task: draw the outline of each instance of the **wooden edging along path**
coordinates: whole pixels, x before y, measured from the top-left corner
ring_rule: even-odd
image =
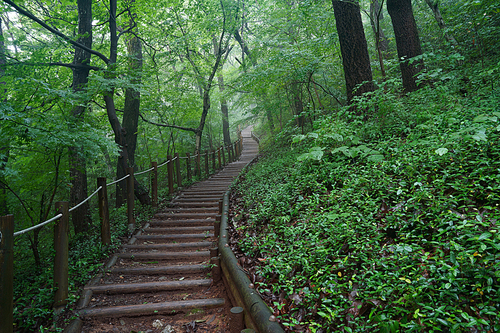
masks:
[[[249,279],[233,272],[239,272],[244,275],[227,244],[227,213],[228,207],[227,190],[241,171],[258,153],[258,144],[252,139],[250,129],[242,130],[243,149],[239,160],[229,164],[219,173],[184,190],[170,202],[169,207],[158,213],[122,247],[121,252],[114,255],[105,266],[104,271],[86,285],[77,307],[77,317],[64,331],[68,333],[83,332],[115,331],[117,325],[129,332],[137,329],[137,322],[160,319],[177,327],[193,313],[203,313],[214,317],[206,321],[207,325],[224,315],[230,316],[230,333],[240,333],[245,325],[258,332],[284,332],[277,323],[269,321],[271,314],[269,309],[249,286]],[[216,297],[206,298],[209,289],[218,290]],[[246,304],[245,299],[250,299],[253,304]]]

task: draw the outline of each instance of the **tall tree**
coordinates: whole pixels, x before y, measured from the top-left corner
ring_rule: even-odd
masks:
[[[373,32],[374,32],[377,52],[379,62],[382,76],[385,80],[386,75],[384,63],[384,56],[386,56],[388,52],[388,48],[389,42],[381,28],[380,23],[383,19],[382,7],[377,0],[372,0],[370,3],[370,20]]]
[[[421,46],[412,7],[411,0],[387,0],[387,9],[391,19],[395,35],[398,55],[404,90],[408,92],[414,91],[418,89],[417,80],[417,75],[422,71],[424,67],[422,59],[414,60],[413,58],[422,54]]]
[[[339,38],[346,84],[347,100],[351,101],[353,97],[374,90],[374,85],[372,81],[372,74],[365,35],[361,18],[359,2],[355,1],[340,1],[332,0],[337,30]]]
[[[0,185],[0,217],[8,214],[7,200],[6,189],[6,183],[3,174],[8,160],[9,150],[9,142],[4,138],[6,138],[2,133],[0,128]],[[5,103],[6,99],[6,91],[5,87],[6,83],[4,80],[6,60],[6,51],[4,41],[2,26],[2,17],[0,17],[0,100]]]
[[[452,34],[447,31],[447,27],[441,14],[441,12],[439,8],[439,1],[437,0],[425,0],[426,3],[432,11],[435,19],[439,27],[443,32],[446,39],[451,45],[455,46],[459,45],[458,44],[456,40]]]
[[[72,185],[70,191],[70,204],[74,206],[83,201],[87,196],[87,183],[86,160],[82,153],[83,147],[72,147],[68,150],[70,155],[69,162]],[[78,37],[77,42],[89,49],[92,49],[92,0],[77,0],[78,14]],[[72,88],[75,93],[82,92],[87,84],[90,68],[91,53],[79,47],[75,47],[74,60]],[[88,230],[91,220],[89,210],[89,204],[88,201],[72,212],[72,222],[76,233],[84,232]],[[72,124],[84,121],[86,100],[79,104],[70,111],[73,118]]]
[[[140,109],[140,91],[135,87],[141,84],[143,64],[142,45],[141,41],[137,36],[138,33],[135,20],[136,15],[131,13],[129,27],[132,36],[127,40],[127,49],[129,61],[129,66],[128,71],[131,82],[131,86],[125,89],[125,101],[123,115],[122,125],[125,144],[123,149],[127,150],[127,160],[119,159],[117,165],[117,170],[116,175],[118,179],[124,177],[126,173],[126,167],[132,167],[137,171],[137,166],[135,162],[135,155],[137,144],[137,138],[138,124]],[[135,179],[135,187],[134,185],[135,194],[143,204],[149,203],[150,199],[147,192],[139,182]],[[126,190],[125,181],[117,183],[117,190],[116,203],[117,207],[122,205],[126,196]],[[136,2],[132,0],[132,5]]]

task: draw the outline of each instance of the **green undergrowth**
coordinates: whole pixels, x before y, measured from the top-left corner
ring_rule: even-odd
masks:
[[[316,121],[311,132],[301,135],[297,129],[289,128],[277,135],[267,148],[264,157],[250,169],[236,188],[243,196],[243,209],[249,212],[248,222],[240,224],[239,231],[247,235],[239,244],[244,254],[259,260],[258,274],[265,280],[256,283],[257,289],[269,299],[274,312],[289,331],[306,332],[500,332],[500,208],[500,90],[494,81],[499,77],[484,71],[487,78],[478,83],[473,94],[464,97],[455,81],[435,83],[403,98],[387,89],[381,89],[369,99],[358,101],[372,115],[368,120],[345,113],[324,117]]]

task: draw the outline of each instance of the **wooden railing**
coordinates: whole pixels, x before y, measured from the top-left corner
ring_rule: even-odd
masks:
[[[106,177],[97,177],[97,188],[94,193],[80,203],[69,209],[68,202],[55,202],[56,215],[51,219],[21,231],[14,232],[14,215],[0,216],[0,333],[13,333],[13,288],[14,238],[30,231],[41,227],[55,221],[54,226],[54,245],[55,249],[54,268],[54,308],[58,309],[66,305],[69,291],[68,271],[69,213],[85,202],[91,199],[94,195],[98,194],[98,205],[101,224],[101,242],[106,245],[111,244],[111,236],[107,188],[126,179],[127,197],[127,219],[130,234],[135,229],[134,211],[134,177],[151,172],[151,183],[150,190],[152,207],[158,207],[158,169],[166,165],[167,169],[168,194],[173,196],[176,185],[179,189],[182,185],[181,159],[185,160],[185,174],[188,180],[192,180],[193,174],[202,180],[203,169],[205,178],[210,177],[210,163],[213,173],[222,168],[227,164],[237,160],[241,154],[243,148],[241,134],[238,140],[231,145],[211,151],[206,150],[204,153],[191,155],[187,153],[185,157],[180,157],[178,153],[167,157],[167,161],[159,165],[156,161],[151,163],[151,168],[134,174],[134,168],[127,168],[125,177],[106,184]],[[192,166],[192,159],[194,159],[195,167],[193,173]],[[204,157],[202,166],[201,157]]]

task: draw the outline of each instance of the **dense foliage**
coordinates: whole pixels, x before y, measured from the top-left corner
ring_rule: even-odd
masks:
[[[310,314],[298,312],[281,320],[290,326],[304,320],[309,328],[346,326],[345,330],[384,326],[391,330],[414,323],[432,331],[431,322],[440,312],[452,331],[455,324],[486,327],[495,323],[491,310],[499,304],[494,297],[498,280],[492,269],[498,264],[495,212],[498,198],[498,93],[500,34],[500,10],[496,0],[412,0],[412,5],[423,53],[410,61],[425,64],[418,77],[421,90],[404,96],[394,33],[384,0],[359,0],[376,90],[348,105],[338,34],[331,0],[185,1],[172,0],[92,1],[92,50],[87,84],[77,89],[71,85],[79,64],[74,64],[75,48],[68,41],[80,41],[78,5],[84,0],[2,0],[0,10],[0,214],[15,214],[16,231],[51,218],[55,201],[66,201],[78,183],[72,175],[72,155],[85,162],[80,171],[92,190],[97,177],[117,178],[119,155],[126,147],[115,137],[123,134],[128,92],[140,93],[139,119],[132,128],[137,138],[134,166],[138,171],[148,169],[152,161],[164,162],[170,154],[215,148],[223,142],[221,105],[228,105],[233,142],[237,125],[253,120],[259,134],[268,135],[275,162],[247,177],[259,177],[248,200],[262,202],[251,221],[263,234],[244,241],[243,249],[266,258],[262,271],[276,294],[284,292],[310,307]],[[16,238],[15,318],[19,329],[42,331],[51,328],[52,266],[52,234],[50,226]],[[89,229],[78,237],[72,228],[73,265],[71,304],[75,301],[78,287],[94,270],[105,250],[88,239],[98,239],[95,229],[99,222],[93,206],[87,213]],[[282,296],[275,306],[283,315],[291,310]],[[114,233],[124,233],[118,207]],[[18,11],[15,5],[37,17],[45,27]],[[201,146],[192,130],[204,125]],[[444,293],[455,294],[459,301],[446,303]],[[77,122],[73,116],[75,110],[85,110]],[[59,31],[66,39],[57,36],[47,28]],[[458,289],[473,278],[467,290]],[[438,298],[438,308],[428,304]],[[142,56],[131,44],[142,47]],[[147,174],[138,182],[148,184]],[[373,11],[377,2],[383,12]],[[295,244],[284,242],[294,236]]]
[[[237,187],[243,201],[243,214],[248,211],[247,220],[239,223],[239,233],[245,234],[239,245],[248,256],[260,259],[257,274],[263,277],[257,288],[270,303],[281,322],[293,331],[314,332],[355,332],[378,331],[387,332],[500,331],[500,235],[499,231],[500,171],[500,93],[498,63],[486,68],[472,67],[479,79],[474,85],[474,92],[465,96],[459,92],[463,84],[453,71],[417,92],[402,97],[388,85],[368,98],[360,99],[358,105],[371,110],[369,121],[345,112],[323,116],[315,122],[312,131],[303,136],[292,125],[268,141],[263,158],[251,168]]]

